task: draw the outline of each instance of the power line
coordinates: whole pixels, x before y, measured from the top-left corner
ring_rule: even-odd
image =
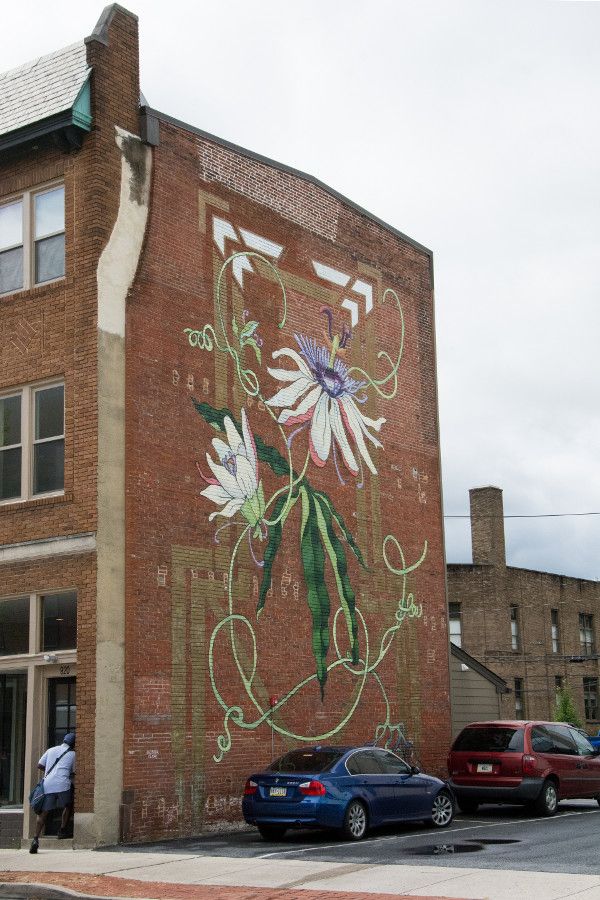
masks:
[[[561,517],[579,517],[600,516],[600,512],[578,512],[574,513],[563,513],[541,514],[517,514],[503,515],[502,519],[527,518],[538,518]],[[468,514],[452,515],[444,515],[444,519],[469,519],[472,517]],[[500,518],[492,513],[491,515],[478,515],[477,518]]]

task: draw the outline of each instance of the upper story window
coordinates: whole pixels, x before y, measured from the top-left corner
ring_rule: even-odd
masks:
[[[582,655],[594,655],[595,650],[593,614],[579,613],[579,624],[580,644]]]
[[[598,721],[598,677],[583,677],[583,683],[585,718],[588,721]]]
[[[64,489],[64,384],[55,383],[33,386],[25,386],[0,395],[0,502],[16,502],[43,495],[53,495],[62,493]]]
[[[552,653],[560,653],[560,638],[559,617],[559,613],[558,609],[551,609],[551,631]]]
[[[520,638],[519,615],[519,611],[517,605],[512,605],[510,608],[511,640],[511,650],[520,650]]]
[[[449,602],[449,633],[450,641],[460,648],[462,644],[462,631],[461,608],[461,604],[458,602]]]
[[[28,288],[64,277],[65,271],[65,210],[63,185],[55,185],[34,191],[28,191],[5,202],[0,202],[0,295]]]

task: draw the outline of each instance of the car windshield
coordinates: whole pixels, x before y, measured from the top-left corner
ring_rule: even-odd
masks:
[[[497,753],[502,752],[523,752],[524,746],[523,729],[507,726],[494,726],[492,727],[469,727],[463,730],[456,740],[453,747],[453,751],[484,751]]]
[[[314,774],[327,771],[340,759],[344,752],[337,749],[329,748],[327,749],[306,749],[290,751],[275,761],[268,767],[268,771],[283,773],[301,772]]]

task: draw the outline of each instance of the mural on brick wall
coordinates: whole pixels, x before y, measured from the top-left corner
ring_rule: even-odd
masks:
[[[247,731],[266,726],[293,740],[311,742],[327,740],[346,726],[357,709],[367,682],[376,683],[382,701],[380,719],[374,718],[374,741],[393,736],[402,726],[392,720],[392,707],[380,668],[400,628],[423,612],[409,587],[408,576],[422,565],[428,552],[426,539],[417,560],[407,561],[398,536],[389,532],[382,539],[381,558],[396,587],[388,628],[374,638],[360,604],[352,572],[369,572],[365,552],[339,508],[341,492],[364,484],[365,469],[377,477],[379,460],[384,453],[386,417],[370,418],[363,410],[370,394],[376,394],[386,405],[396,397],[405,335],[404,317],[399,296],[391,287],[384,290],[379,301],[399,323],[400,342],[394,355],[379,349],[376,359],[386,370],[378,376],[346,361],[363,302],[366,314],[374,306],[371,286],[359,278],[355,281],[322,262],[311,261],[317,277],[339,284],[347,277],[348,289],[340,310],[321,305],[322,332],[293,333],[286,327],[288,295],[277,261],[283,247],[240,228],[247,248],[226,258],[215,278],[215,321],[200,328],[185,328],[186,339],[194,350],[222,355],[231,361],[244,403],[241,408],[226,408],[193,397],[195,412],[218,433],[200,449],[201,457],[196,463],[201,483],[201,512],[214,526],[214,541],[220,543],[226,531],[231,540],[226,613],[211,632],[208,650],[209,675],[214,698],[223,711],[222,725],[213,758],[218,763],[230,749],[237,729]],[[305,604],[311,635],[310,645],[293,648],[303,661],[306,674],[269,704],[255,690],[260,661],[258,634],[269,600],[273,570],[282,547],[295,547],[302,578],[301,589],[289,598]],[[352,692],[336,723],[323,733],[303,733],[276,716],[301,692],[316,691],[317,702],[326,703],[328,678],[341,666],[351,678]],[[267,346],[261,330],[260,311],[244,309],[240,314],[225,314],[224,290],[229,272],[242,289],[244,274],[259,267],[277,287],[280,301],[277,344]],[[258,581],[257,597],[239,596],[235,589],[235,574],[242,546],[246,543]],[[231,701],[231,683],[220,685],[219,674],[233,663],[239,677],[239,696]],[[217,243],[236,233],[229,222],[214,216],[212,233]],[[330,469],[327,492],[315,486],[313,473]],[[285,641],[281,642],[281,654],[291,652]],[[241,640],[251,651],[241,653]],[[269,436],[277,434],[277,445]]]

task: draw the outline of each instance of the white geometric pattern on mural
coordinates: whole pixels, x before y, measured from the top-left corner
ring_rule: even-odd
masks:
[[[351,280],[351,276],[347,274],[315,260],[312,260],[312,264],[317,276],[328,282],[345,288]],[[350,289],[353,293],[361,295],[364,299],[365,315],[369,314],[373,307],[373,289],[371,285],[361,279],[355,280]],[[351,320],[351,327],[355,328],[359,320],[359,313],[360,307],[359,302],[348,297],[344,297],[341,304],[342,307],[350,312]]]
[[[213,215],[213,238],[222,256],[226,258],[226,240],[245,245],[249,249],[278,260],[285,247],[243,228],[239,228],[240,237],[230,221]],[[232,263],[232,272],[241,289],[243,289],[243,271],[255,272],[250,259],[243,254],[235,258]]]

